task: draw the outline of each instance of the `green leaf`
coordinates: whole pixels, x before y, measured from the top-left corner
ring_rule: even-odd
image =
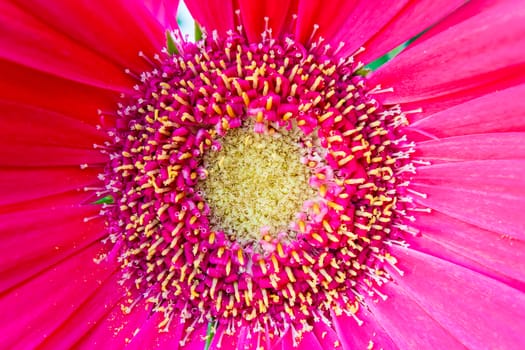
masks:
[[[372,70],[366,67],[363,67],[354,72],[355,75],[363,76],[367,76],[371,71]]]
[[[112,196],[108,195],[109,196],[106,196],[97,200],[97,201],[90,203],[95,205],[106,204],[113,204],[114,202],[114,198]]]
[[[178,53],[178,51],[173,38],[170,31],[168,29],[166,32],[166,44],[167,50],[170,55],[173,55]]]
[[[217,321],[212,319],[212,320],[209,321],[207,329],[206,338],[205,349],[203,350],[209,350],[211,345],[211,343],[216,331]]]
[[[198,41],[202,39],[202,32],[201,28],[197,22],[195,22],[195,41]]]

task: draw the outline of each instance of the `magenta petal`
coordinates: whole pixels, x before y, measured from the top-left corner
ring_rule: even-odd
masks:
[[[322,0],[309,0],[307,1],[299,1],[297,16],[297,26],[295,32],[297,40],[303,43],[308,42],[314,32],[314,26],[319,26],[315,33],[315,37],[332,38],[344,25],[357,6],[356,2],[343,0],[324,1]]]
[[[234,10],[232,0],[209,0],[204,7],[200,0],[185,0],[185,3],[194,18],[204,29],[210,33],[214,30],[217,30],[222,36],[229,30],[235,29],[235,17]]]
[[[163,47],[165,37],[161,26],[144,4],[137,0],[90,1],[74,2],[63,0],[53,1],[52,7],[46,0],[35,0],[30,3],[23,1],[17,1],[18,6],[59,33],[67,33],[68,37],[78,44],[90,49],[118,65],[122,69],[127,68],[138,73],[150,68],[148,64],[138,56],[139,50],[151,57]],[[109,75],[108,80],[114,77]]]
[[[181,316],[174,315],[172,323],[173,327],[168,331],[159,331],[159,325],[163,320],[163,313],[153,313],[139,329],[138,333],[133,337],[127,348],[130,350],[134,349],[138,350],[145,349],[168,349],[177,350],[180,345],[179,343],[183,335],[183,325],[177,323]]]
[[[0,107],[3,112],[0,118],[0,148],[4,149],[0,154],[0,163],[4,166],[18,167],[55,166],[71,165],[80,170],[80,164],[106,163],[107,159],[100,151],[94,148],[94,144],[103,144],[107,136],[93,126],[83,121],[43,109],[30,106],[8,103],[0,101]],[[86,174],[93,175],[93,171],[87,171]],[[56,177],[54,181],[60,181]]]
[[[383,328],[382,326],[365,307],[361,307],[357,315],[362,324],[358,324],[354,318],[344,315],[332,317],[333,322],[344,350],[365,349],[371,344],[387,349],[396,349],[398,347],[392,340]]]
[[[436,137],[456,136],[469,134],[495,132],[525,131],[525,100],[521,97],[525,95],[525,84],[522,84],[494,92],[492,91],[477,98],[469,101],[430,115],[424,118],[420,118],[418,114],[413,115],[419,119],[409,126],[409,129],[422,130]],[[424,111],[428,111],[423,104]]]
[[[38,118],[38,114],[42,113],[42,117],[54,118],[52,113],[46,114],[45,110],[55,112],[73,119],[81,120],[94,126],[100,123],[100,118],[96,110],[114,111],[119,94],[67,80],[9,62],[0,60],[0,70],[2,74],[0,81],[0,95],[3,101],[1,106],[7,106],[6,114],[1,114],[2,123],[11,118],[17,118],[31,111],[39,113],[31,119]],[[27,83],[27,76],[31,76],[31,84]]]
[[[311,332],[306,332],[303,336],[298,346],[287,350],[295,349],[302,350],[323,350],[328,348],[333,349],[340,349],[340,346],[335,348],[334,344],[319,338],[318,334]]]
[[[133,338],[148,319],[151,312],[151,306],[146,304],[145,300],[138,301],[129,313],[124,313],[122,309],[123,305],[129,305],[129,301],[124,298],[118,303],[112,305],[108,305],[108,313],[105,317],[95,324],[91,330],[75,344],[74,348],[83,349],[105,349],[119,347],[123,348],[132,341]],[[114,290],[123,293],[121,285],[114,285]]]
[[[262,33],[266,30],[264,17],[268,17],[268,26],[271,31],[274,38],[278,37],[283,33],[283,29],[291,20],[292,14],[297,12],[297,1],[291,0],[275,0],[263,1],[239,0],[239,4],[241,12],[243,27],[249,40],[252,42],[260,42],[262,38]]]
[[[327,349],[327,348],[340,350],[342,349],[342,345],[338,335],[336,331],[325,323],[323,322],[318,322],[313,324],[313,333],[315,336],[315,340],[313,337],[310,341],[306,342],[306,336],[301,343],[304,347],[304,349],[315,349],[315,346],[319,346],[319,349]]]
[[[68,349],[75,348],[76,344],[91,331],[93,327],[104,319],[112,307],[119,304],[122,297],[122,292],[117,282],[121,278],[120,273],[116,272],[108,280],[103,282],[101,286],[83,303],[53,332],[49,334],[39,348],[46,349]]]
[[[467,268],[507,284],[515,288],[525,291],[525,264],[521,263],[525,260],[525,241],[502,237],[499,233],[483,229],[437,212],[429,214],[415,215],[418,228],[422,235],[410,240],[411,248]]]
[[[376,8],[378,12],[374,14],[373,21],[368,20],[367,16],[361,15],[363,19],[367,18],[367,22],[378,22],[386,25],[376,29],[374,27],[366,30],[367,24],[358,27],[357,32],[363,32],[368,33],[370,40],[363,44],[366,50],[358,56],[360,60],[367,64],[372,60],[377,58],[398,46],[444,18],[466,2],[459,0],[441,0],[439,1],[433,0],[417,1],[409,1],[394,17],[386,16],[390,9],[400,1],[388,2],[386,6],[376,6],[376,2],[363,2],[369,7]],[[340,39],[349,42],[343,34]],[[385,22],[386,18],[390,21]]]
[[[381,299],[375,300],[368,298],[366,302],[370,309],[371,314],[384,329],[395,345],[392,349],[464,349],[461,339],[458,339],[453,335],[428,312],[419,305],[414,299],[410,292],[406,292],[393,282],[385,284],[380,291],[389,297],[385,301]],[[433,279],[434,275],[428,275],[421,278]],[[444,283],[440,288],[445,288],[449,284]],[[460,298],[461,293],[457,292],[456,298]],[[384,344],[376,344],[380,347]]]
[[[422,100],[455,93],[498,80],[508,74],[521,75],[525,62],[525,7],[522,0],[517,2],[511,1],[495,1],[487,3],[472,2],[466,6],[466,19],[458,23],[457,18],[453,17],[442,22],[396,58],[376,71],[371,78],[370,84],[380,84],[385,87],[394,87],[394,93],[385,96],[385,103],[399,103]],[[482,11],[470,17],[467,11],[471,7],[484,7]],[[461,15],[463,8],[456,14]]]
[[[71,80],[108,89],[120,91],[127,90],[133,83],[131,77],[125,75],[122,68],[92,51],[88,47],[84,47],[67,36],[42,22],[28,13],[12,4],[3,1],[0,12],[0,20],[3,24],[0,31],[0,57],[7,60]]]
[[[192,333],[188,335],[188,339],[186,343],[182,346],[180,346],[180,350],[199,350],[204,349],[206,340],[207,328],[207,323],[203,321],[203,323],[198,323],[194,325],[194,329]],[[188,322],[192,322],[196,320],[192,320]],[[183,340],[185,337],[183,334]]]
[[[476,226],[518,239],[525,239],[525,224],[522,213],[522,209],[525,205],[525,179],[522,175],[525,171],[525,160],[488,160],[440,164],[419,168],[417,177],[410,186],[419,193],[425,194],[426,198],[419,196],[413,196],[420,204]]]
[[[0,323],[3,333],[0,343],[1,348],[33,348],[37,345],[52,331],[66,320],[111,273],[113,266],[109,264],[98,265],[93,262],[93,258],[103,251],[101,244],[94,244],[75,255],[63,261],[20,286],[5,293],[0,298],[0,308],[2,312],[0,316]]]
[[[238,350],[238,344],[244,344],[247,329],[244,327],[240,329],[232,335],[228,335],[224,333],[227,329],[227,325],[218,325],[217,328],[216,336],[213,337],[210,346],[211,349],[215,349],[215,348],[223,350]]]
[[[159,22],[163,28],[176,29],[178,28],[177,17],[177,13],[179,4],[179,0],[147,0],[143,3],[150,11]]]
[[[99,209],[95,206],[84,206],[77,204],[86,199],[86,194],[75,191],[21,203],[0,207],[0,252],[2,256],[0,267],[2,278],[0,282],[0,292],[4,291],[44,270],[84,248],[102,237],[104,233],[103,221],[99,220],[92,220],[87,223],[83,223],[83,218],[97,215]]]
[[[364,47],[366,53],[360,54],[358,59],[362,61],[362,55],[378,57],[382,55],[376,48],[365,44],[370,39],[375,35],[404,9],[410,1],[406,0],[392,2],[387,0],[370,2],[368,1],[356,1],[358,2],[347,1],[347,10],[340,13],[338,9],[336,13],[343,17],[344,23],[338,27],[331,28],[330,21],[323,25],[328,25],[333,31],[330,35],[323,35],[333,47],[337,47],[341,42],[345,44],[339,54],[343,56],[352,54],[361,47]],[[406,38],[400,39],[396,37],[394,40],[406,40]]]
[[[10,204],[66,192],[74,190],[81,190],[85,187],[93,184],[100,169],[87,169],[83,170],[78,167],[54,167],[52,168],[6,168],[0,172],[0,191],[3,195],[0,199],[0,205]]]
[[[399,259],[400,263],[399,267],[406,272],[404,276],[396,279],[399,285],[396,291],[400,294],[406,293],[423,309],[450,334],[463,343],[467,348],[478,349],[516,349],[525,347],[525,341],[522,335],[522,331],[525,327],[525,296],[522,292],[482,275],[449,262],[408,249],[394,248],[394,253]],[[408,328],[418,322],[416,317],[403,326]],[[432,330],[428,330],[427,334],[433,335]]]
[[[460,136],[422,142],[418,142],[416,152],[418,158],[430,161],[434,164],[440,162],[479,160],[516,159],[525,159],[525,132],[510,132],[504,133],[479,134]]]

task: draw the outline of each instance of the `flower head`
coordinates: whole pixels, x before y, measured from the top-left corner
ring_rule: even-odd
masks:
[[[8,333],[4,347],[132,346],[138,348],[320,348],[518,347],[522,342],[518,335],[524,321],[522,222],[518,210],[525,200],[521,177],[523,152],[522,77],[525,4],[519,1],[424,2],[379,6],[366,3],[302,1],[274,2],[186,2],[204,31],[204,38],[194,43],[182,38],[173,19],[177,2],[151,1],[109,4],[116,14],[105,19],[97,3],[80,8],[63,3],[47,5],[5,4],[6,21],[2,69],[5,73],[2,126],[18,136],[8,140],[2,175],[7,186],[3,204],[6,226],[3,295]],[[371,73],[363,66],[430,26],[435,25],[400,56]],[[162,51],[163,31],[167,29],[168,47]],[[40,38],[24,46],[20,38]],[[94,28],[89,18],[97,18],[101,25]]]

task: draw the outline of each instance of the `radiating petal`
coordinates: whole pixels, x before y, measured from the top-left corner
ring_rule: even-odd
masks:
[[[51,7],[48,1],[42,0],[37,0],[29,2],[20,0],[16,4],[22,9],[50,27],[60,33],[66,33],[74,41],[85,47],[90,48],[102,56],[112,61],[123,69],[127,68],[138,73],[152,68],[137,54],[141,51],[152,58],[164,45],[164,30],[148,9],[139,0],[89,1],[78,1],[56,0]]]
[[[104,235],[104,226],[101,220],[93,220],[86,223],[82,219],[97,215],[100,208],[94,205],[81,205],[82,201],[86,199],[86,194],[75,191],[62,194],[0,207],[0,252],[2,256],[0,267],[2,278],[0,282],[0,292],[4,291],[44,270],[62,259],[64,259],[96,241]]]
[[[51,350],[58,349],[69,349],[74,348],[77,343],[90,332],[93,327],[104,319],[112,308],[120,303],[122,296],[122,292],[118,283],[119,279],[121,278],[119,273],[115,272],[97,289],[66,319],[52,332],[49,334],[39,346],[39,349],[47,349]]]
[[[96,130],[94,126],[66,116],[43,109],[0,101],[0,107],[2,111],[0,118],[0,147],[3,151],[0,155],[0,163],[4,166],[14,166],[23,167],[72,165],[78,168],[80,164],[92,164],[106,162],[107,156],[94,148],[93,144],[102,144],[106,137],[102,131]]]
[[[185,0],[185,4],[186,4],[193,17],[199,25],[206,29],[210,34],[213,30],[217,30],[219,34],[224,35],[229,30],[235,29],[236,23],[234,11],[235,9],[232,0],[213,0],[207,1],[205,6],[200,0]]]
[[[128,298],[123,298],[120,302],[112,305],[107,305],[110,309],[107,315],[100,320],[97,324],[73,346],[77,349],[102,349],[113,348],[117,346],[123,348],[132,341],[133,338],[148,319],[151,313],[151,306],[147,305],[144,299],[142,299],[136,303],[129,313],[125,313],[123,310],[129,303]],[[115,292],[124,293],[123,287],[118,284],[114,286]]]
[[[87,169],[83,170],[78,167],[52,167],[50,168],[0,168],[0,192],[2,195],[0,198],[0,205],[12,204],[23,201],[37,199],[43,197],[62,193],[75,190],[81,190],[86,186],[92,185],[96,181],[96,177],[101,169]]]
[[[47,335],[72,314],[109,275],[112,271],[112,266],[108,264],[97,265],[92,259],[103,250],[102,245],[97,243],[64,260],[21,286],[2,294],[0,298],[0,308],[2,312],[0,316],[0,322],[3,332],[0,342],[1,348],[33,348],[43,340]]]
[[[124,74],[123,68],[115,64],[68,37],[66,33],[57,31],[14,4],[3,1],[0,5],[0,57],[26,66],[68,79],[103,88],[120,91],[128,90],[133,83],[131,77]]]
[[[248,38],[252,42],[260,42],[262,38],[261,35],[266,29],[265,16],[268,20],[268,27],[271,29],[273,37],[278,37],[283,34],[283,30],[291,20],[293,14],[297,12],[297,8],[298,0],[279,0],[262,1],[238,0],[244,29]]]
[[[317,347],[322,350],[328,348],[336,350],[341,350],[342,346],[341,342],[337,333],[334,329],[324,322],[320,321],[313,324],[313,332],[309,333],[315,335],[315,337],[307,338],[306,337],[302,340],[301,344],[305,350],[310,349],[314,349]]]
[[[8,112],[18,117],[22,111],[26,111],[30,106],[39,110],[46,110],[59,113],[70,118],[81,120],[94,126],[101,122],[97,110],[114,111],[119,98],[118,94],[104,90],[67,80],[9,62],[0,59],[0,70],[2,74],[0,81],[0,96],[3,101],[2,105],[10,105]],[[1,115],[3,122],[8,116]],[[27,76],[31,77],[29,84]]]
[[[451,333],[416,301],[410,293],[400,289],[394,282],[386,283],[381,289],[381,293],[389,297],[385,300],[375,300],[367,299],[366,303],[369,307],[372,314],[399,349],[407,350],[430,349],[463,349],[465,348],[460,339],[458,339]],[[421,277],[430,279],[433,278],[433,275]],[[377,344],[379,348],[383,344]]]
[[[354,318],[344,315],[331,317],[338,334],[344,350],[365,349],[371,345],[379,346],[385,349],[395,349],[399,348],[385,331],[382,326],[366,308],[360,307],[357,317],[358,317],[362,324],[358,324]]]
[[[396,290],[399,294],[404,293],[408,295],[437,322],[452,335],[462,342],[467,348],[476,349],[480,348],[491,349],[511,349],[523,347],[524,341],[521,333],[525,326],[525,296],[522,292],[473,271],[440,259],[408,249],[394,248],[394,252],[400,262],[399,267],[405,271],[405,276],[396,279],[398,285]],[[403,326],[408,328],[417,322],[415,317],[413,321],[408,323]],[[431,328],[426,334],[432,334]],[[401,305],[402,311],[405,305]]]
[[[349,31],[350,37],[346,36],[343,30],[334,38],[350,43],[367,39],[366,43],[360,43],[366,50],[358,56],[358,60],[367,63],[383,55],[441,20],[466,2],[462,0],[419,0],[402,2],[401,1],[391,2],[385,1],[383,7],[375,2],[361,1],[368,8],[359,15],[358,23],[349,23],[353,29]],[[349,50],[345,45],[345,52],[351,54],[358,46]],[[396,13],[391,11],[400,5],[405,5]]]
[[[344,45],[339,55],[351,55],[362,46],[366,50],[358,56],[358,60],[367,63],[379,57],[423,31],[440,20],[463,4],[462,0],[446,0],[434,1],[430,0],[418,1],[403,0],[394,2],[390,1],[357,1],[350,12],[342,12],[346,17],[346,22],[338,28],[333,34],[325,37],[333,47],[337,47],[341,41]]]
[[[127,347],[130,350],[134,349],[138,350],[145,349],[168,349],[177,350],[180,345],[179,343],[183,335],[183,325],[178,321],[182,318],[180,316],[174,315],[172,319],[172,327],[168,330],[160,330],[159,325],[164,319],[164,315],[161,313],[153,313],[140,328]]]
[[[193,326],[194,328],[192,334],[185,334],[182,339],[187,335],[188,338],[186,343],[180,347],[180,350],[199,350],[204,349],[206,340],[207,328],[207,323],[197,323]],[[192,323],[196,320],[190,320],[188,322]]]
[[[486,161],[474,161],[440,164],[419,168],[417,176],[411,184],[411,188],[419,193],[424,194],[425,198],[418,195],[414,196],[415,200],[422,205],[438,211],[460,220],[501,234],[502,238],[508,236],[525,240],[525,223],[523,219],[522,209],[525,205],[525,160],[488,160]]]
[[[494,132],[525,131],[525,100],[521,97],[525,95],[525,84],[520,85],[500,90],[496,89],[487,94],[483,94],[479,97],[438,112],[422,118],[418,114],[414,114],[417,120],[410,125],[409,129],[421,130],[438,138],[442,137]],[[425,105],[423,105],[424,111],[426,111]]]
[[[478,134],[452,137],[422,142],[418,142],[416,150],[416,156],[421,159],[433,162],[431,163],[458,161],[478,160],[517,159],[525,159],[525,132],[509,132],[504,133]]]
[[[143,2],[145,5],[164,28],[174,29],[178,28],[177,17],[177,13],[179,4],[179,0],[147,0]]]
[[[385,96],[384,103],[399,103],[423,100],[460,92],[502,79],[507,75],[520,75],[525,65],[525,8],[523,0],[516,1],[494,1],[489,4],[483,2],[484,10],[460,23],[454,18],[445,20],[422,37],[418,44],[414,44],[393,60],[386,64],[373,74],[370,81],[370,85],[380,84],[385,87],[394,87],[395,92]],[[466,6],[480,6],[476,1]]]
[[[229,335],[223,332],[227,331],[227,325],[218,325],[216,332],[211,341],[210,346],[211,349],[215,349],[215,348],[223,350],[238,350],[238,344],[243,344],[246,333],[246,328],[244,327],[238,330],[233,334]]]
[[[511,237],[502,237],[499,233],[483,229],[435,211],[430,214],[423,213],[415,215],[417,226],[422,235],[411,241],[410,248],[429,254],[483,274],[521,290],[525,291],[525,242]]]
[[[307,43],[312,36],[312,34],[326,38],[330,38],[343,26],[358,4],[358,2],[342,0],[327,1],[319,0],[310,0],[306,1],[300,1],[298,6],[296,31],[295,32],[297,40],[303,43]],[[314,33],[314,26],[318,27]]]

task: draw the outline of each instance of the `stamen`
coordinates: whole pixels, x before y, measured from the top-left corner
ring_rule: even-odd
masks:
[[[367,295],[387,298],[377,287],[391,280],[390,267],[402,275],[390,253],[391,245],[406,246],[403,237],[420,233],[411,225],[416,213],[426,214],[430,209],[418,207],[414,198],[427,196],[408,187],[417,166],[427,165],[426,160],[412,160],[416,146],[402,133],[410,115],[420,110],[402,112],[400,106],[382,106],[373,95],[392,91],[378,86],[369,89],[365,77],[352,74],[363,65],[353,61],[363,48],[348,57],[339,57],[343,44],[334,49],[318,36],[318,24],[314,26],[306,47],[292,37],[274,38],[266,17],[262,43],[249,43],[243,35],[240,13],[236,10],[237,31],[231,30],[224,38],[215,30],[195,44],[185,41],[175,32],[168,33],[178,51],[150,58],[138,53],[155,68],[138,76],[128,70],[139,82],[132,96],[118,106],[118,114],[101,113],[101,124],[114,142],[94,146],[110,158],[104,172],[99,178],[105,185],[85,187],[99,196],[110,194],[111,202],[100,201],[101,213],[84,221],[106,216],[107,244],[114,244],[106,259],[117,259],[122,269],[122,283],[134,302],[144,300],[153,313],[160,312],[159,330],[169,331],[175,317],[185,323],[182,345],[189,341],[193,331],[202,323],[217,320],[230,335],[242,328],[261,346],[290,330],[296,343],[318,322],[330,323],[330,313],[351,315],[359,325],[363,322],[355,314]]]

